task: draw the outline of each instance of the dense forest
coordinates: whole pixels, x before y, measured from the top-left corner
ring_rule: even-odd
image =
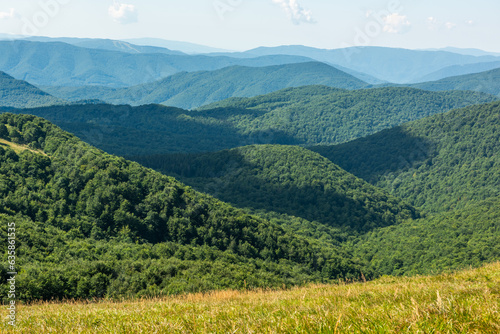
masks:
[[[7,222],[16,222],[18,230],[17,245],[19,272],[16,281],[23,300],[63,298],[115,297],[166,294],[187,291],[202,291],[217,288],[270,287],[314,281],[328,281],[346,277],[360,277],[360,267],[341,254],[340,249],[293,233],[289,230],[258,216],[253,216],[194,190],[171,178],[121,158],[109,155],[90,146],[42,119],[32,116],[5,113],[0,116],[0,200],[1,226],[5,234]],[[6,266],[2,264],[2,289],[6,289]],[[7,243],[2,243],[1,253],[5,264]]]
[[[247,211],[266,217],[302,235],[311,236],[328,244],[341,245],[356,263],[362,263],[363,270],[374,275],[403,275],[426,274],[478,265],[500,258],[499,194],[500,186],[499,138],[500,102],[468,107],[432,116],[341,145],[310,147],[360,177],[411,203],[421,210],[422,218],[414,217],[399,223],[367,230],[347,231],[326,223],[335,212],[335,196],[329,196],[327,189],[337,189],[337,194],[344,193],[340,189],[352,176],[319,158],[304,148],[271,145],[244,147],[215,153],[195,154],[176,154],[135,157],[139,162],[168,174],[176,175],[189,184],[237,206],[245,207]],[[364,187],[347,187],[350,195],[361,198]],[[368,207],[373,203],[380,208],[381,203],[365,197]],[[355,217],[346,217],[346,221],[356,221]],[[377,194],[383,194],[380,189],[374,188]],[[383,204],[390,197],[384,194]],[[376,221],[375,214],[370,219]]]
[[[378,275],[402,275],[433,274],[446,270],[454,270],[480,266],[485,263],[497,261],[500,257],[500,199],[496,197],[470,204],[458,210],[442,213],[422,219],[408,221],[402,224],[376,230],[368,233],[357,241],[353,252],[357,258],[364,262]]]
[[[397,224],[405,219],[418,217],[414,208],[391,196],[346,172],[318,154],[297,146],[258,145],[238,148],[222,152],[201,154],[179,154],[135,157],[131,158],[146,166],[162,172],[167,175],[177,175],[179,179],[201,191],[213,195],[221,200],[242,208],[251,208],[259,210],[273,211],[303,218],[310,221],[317,221],[328,226],[345,228],[356,231],[366,231],[379,227]]]
[[[388,191],[392,194],[408,201],[415,206],[430,211],[440,211],[463,207],[468,203],[500,196],[500,106],[499,101],[488,104],[468,107],[416,121],[338,146],[319,146],[311,148],[348,171]]]
[[[245,133],[255,129],[272,131],[284,134],[306,144],[334,144],[344,142],[371,134],[406,122],[468,105],[494,101],[495,97],[482,93],[457,91],[453,92],[431,92],[409,88],[388,88],[366,89],[352,91],[342,90],[319,86],[304,87],[284,90],[258,97],[245,99],[230,99],[200,108],[210,115],[222,113],[228,115],[227,120],[232,123],[234,127]],[[248,117],[228,116],[240,109],[264,112],[262,116],[252,118]]]
[[[17,225],[18,286],[22,300],[154,296],[219,289],[277,288],[315,282],[334,282],[340,279],[373,278],[382,275],[412,275],[479,265],[500,258],[499,200],[500,192],[500,103],[495,96],[470,91],[430,92],[412,88],[392,87],[351,91],[323,86],[292,88],[253,98],[232,98],[193,111],[151,104],[138,107],[104,104],[99,101],[26,109],[12,109],[55,99],[25,82],[3,75],[4,113],[0,115],[0,230],[5,236],[9,222]],[[0,292],[7,290],[7,244],[1,243]],[[104,152],[123,155],[134,162]]]
[[[26,113],[45,118],[89,143],[109,153],[120,155],[140,155],[181,152],[210,152],[253,144],[285,144],[289,145],[341,143],[380,131],[406,122],[468,105],[494,101],[496,97],[478,92],[430,92],[409,88],[383,88],[351,91],[320,86],[308,86],[299,88],[291,88],[262,96],[246,99],[230,99],[211,106],[215,109],[206,108],[191,111],[157,105],[148,105],[137,107],[94,104],[41,108],[13,111],[17,113]]]

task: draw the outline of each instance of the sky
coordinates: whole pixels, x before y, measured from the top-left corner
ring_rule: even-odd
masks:
[[[447,47],[476,48],[500,53],[500,19],[500,1],[496,0],[370,0],[348,1],[326,0],[0,0],[0,33],[57,37],[80,37],[122,39],[148,37],[190,42],[230,50],[242,51],[260,46],[301,45],[329,49],[351,46],[381,46],[419,49]]]

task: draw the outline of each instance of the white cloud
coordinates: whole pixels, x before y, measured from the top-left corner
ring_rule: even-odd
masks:
[[[431,30],[435,30],[437,29],[439,24],[438,25],[438,20],[434,17],[428,17],[427,21],[428,29]]]
[[[407,17],[408,16],[397,14],[399,13],[393,13],[383,18],[385,25],[383,29],[384,32],[391,33],[396,33],[401,34],[405,33],[409,31],[411,27],[411,24]]]
[[[7,19],[16,18],[20,18],[20,16],[14,8],[11,8],[9,12],[4,12],[0,11],[0,19]]]
[[[474,24],[476,23],[472,20],[469,20],[465,21],[466,24],[470,26],[476,25]]]
[[[271,0],[275,3],[280,5],[287,14],[293,23],[297,25],[303,23],[316,23],[315,19],[312,16],[312,12],[303,8],[296,0]]]
[[[116,2],[108,8],[108,12],[111,17],[117,22],[123,24],[127,24],[134,23],[138,21],[138,12],[135,6],[130,4],[121,4]]]
[[[456,27],[457,25],[454,23],[450,22],[446,22],[445,24],[446,28],[450,30]]]

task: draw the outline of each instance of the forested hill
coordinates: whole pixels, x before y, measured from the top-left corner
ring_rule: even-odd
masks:
[[[155,103],[187,109],[191,109],[232,97],[251,97],[269,93],[286,88],[310,85],[324,85],[332,87],[350,89],[365,88],[368,84],[346,73],[331,66],[317,62],[306,62],[293,64],[261,67],[251,67],[235,66],[213,71],[191,72],[183,72],[155,82],[128,88],[110,90],[106,87],[43,87],[55,96],[74,101],[85,99],[98,99],[114,104],[122,104],[139,105]]]
[[[499,96],[500,96],[500,68],[478,73],[463,75],[450,77],[435,81],[421,83],[410,85],[416,88],[434,91],[461,90],[477,91]]]
[[[54,97],[32,85],[24,81],[16,79],[3,72],[0,72],[0,107],[28,108],[33,107],[38,107],[63,103],[63,101]]]
[[[319,86],[309,86],[298,88],[292,88],[258,97],[243,99],[230,99],[209,105],[199,109],[214,117],[222,115],[237,128],[247,132],[251,129],[280,132],[305,144],[320,143],[340,143],[380,131],[406,122],[453,109],[474,104],[493,101],[497,98],[490,95],[476,92],[431,92],[412,88],[396,87],[357,90],[353,91],[342,90]],[[255,117],[238,117],[232,116],[232,112],[242,109],[263,113]]]
[[[299,284],[309,281],[331,280],[347,276],[359,277],[360,271],[348,258],[334,249],[296,235],[264,219],[249,215],[207,195],[201,194],[173,179],[124,159],[109,155],[88,145],[44,120],[33,116],[7,114],[0,115],[0,216],[2,235],[6,233],[7,223],[15,222],[17,231],[16,251],[18,256],[16,286],[22,300],[61,298],[79,298],[160,295],[164,294],[225,288],[266,287]],[[2,290],[6,288],[6,273],[7,243],[1,243],[2,262],[0,269]]]
[[[47,119],[84,140],[110,153],[122,155],[143,155],[161,153],[214,151],[254,144],[302,144],[339,143],[371,134],[390,127],[462,106],[493,101],[496,97],[476,92],[431,92],[408,88],[391,88],[367,89],[352,91],[321,86],[309,86],[298,88],[290,88],[270,94],[248,99],[230,99],[211,106],[220,108],[189,111],[157,105],[148,105],[137,107],[105,105],[81,105],[20,110],[14,112],[33,114]]]
[[[468,203],[500,196],[500,130],[500,101],[492,103],[455,110],[416,121],[338,146],[318,146],[311,149],[321,154],[348,171],[385,189],[394,195],[409,201],[413,205],[432,211],[442,211],[464,206]]]
[[[397,224],[405,219],[414,218],[418,215],[412,207],[346,172],[318,154],[297,146],[259,145],[238,148],[215,153],[199,154],[182,154],[136,157],[134,159],[144,165],[160,171],[168,175],[179,175],[180,179],[201,191],[212,194],[222,200],[243,208],[261,209],[300,217],[310,221],[317,221],[328,226],[345,228],[349,230],[366,231],[379,227]]]

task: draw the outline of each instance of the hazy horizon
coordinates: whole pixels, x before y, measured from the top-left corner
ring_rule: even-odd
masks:
[[[117,1],[87,0],[28,0],[21,2],[14,0],[4,0],[0,6],[0,33],[7,34],[58,37],[99,38],[111,39],[154,38],[198,44],[227,50],[242,51],[261,46],[300,45],[325,49],[334,49],[352,46],[370,46],[393,47],[417,50],[448,47],[480,49],[489,52],[500,52],[500,44],[494,33],[500,30],[500,24],[495,15],[500,9],[500,3],[487,0],[479,0],[473,3],[460,3],[444,0],[437,3],[426,0],[415,3],[406,0],[372,1],[363,0],[352,3],[335,4],[322,0],[255,0],[251,2],[243,0],[190,0],[176,3],[157,0],[123,0]]]

